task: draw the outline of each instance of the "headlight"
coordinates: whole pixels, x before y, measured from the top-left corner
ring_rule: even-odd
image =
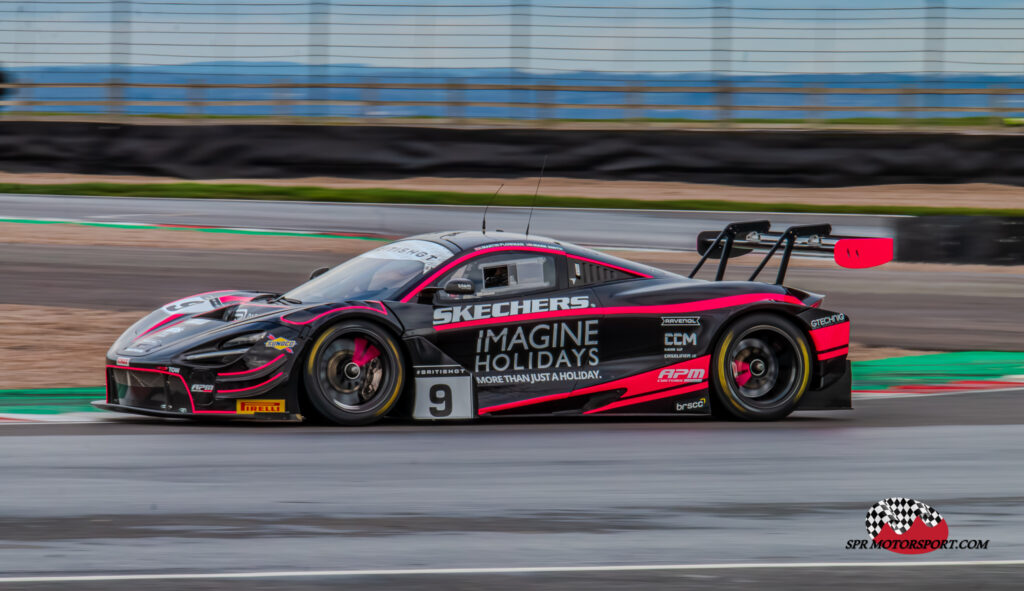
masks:
[[[264,339],[266,335],[265,330],[260,332],[252,333],[233,338],[221,344],[220,349],[232,349],[254,345]]]

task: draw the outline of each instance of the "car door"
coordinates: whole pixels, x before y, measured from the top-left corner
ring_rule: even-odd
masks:
[[[436,282],[441,288],[454,278],[472,282],[473,294],[454,295],[439,291],[434,300],[435,343],[444,353],[467,369],[472,377],[478,414],[533,414],[557,411],[559,396],[570,394],[577,380],[595,373],[599,361],[600,331],[599,318],[587,311],[596,305],[591,289],[570,287],[566,278],[564,254],[524,250],[498,252],[473,258],[452,269]]]

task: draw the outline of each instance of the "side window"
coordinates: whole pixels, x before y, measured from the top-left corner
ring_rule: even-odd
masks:
[[[558,285],[555,258],[551,255],[529,252],[514,253],[514,252],[480,257],[471,260],[453,270],[440,279],[437,285],[443,286],[452,279],[469,279],[473,284],[476,292],[471,295],[455,296],[441,292],[439,296],[442,301],[462,301],[483,298],[512,296],[520,294],[543,291],[554,288]]]
[[[598,284],[633,278],[634,276],[624,272],[602,265],[570,259],[568,262],[568,273],[569,285],[574,287]]]

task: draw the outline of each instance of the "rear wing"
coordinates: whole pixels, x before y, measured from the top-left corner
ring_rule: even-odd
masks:
[[[728,259],[757,250],[768,250],[748,281],[754,281],[778,251],[783,250],[775,283],[783,284],[792,252],[832,254],[836,263],[845,268],[868,268],[882,265],[893,259],[893,240],[889,238],[862,238],[831,235],[831,224],[798,225],[791,226],[781,233],[772,233],[769,220],[730,223],[721,231],[702,232],[698,235],[697,248],[702,257],[688,276],[694,278],[708,258],[720,258],[715,280],[720,282],[724,277]]]

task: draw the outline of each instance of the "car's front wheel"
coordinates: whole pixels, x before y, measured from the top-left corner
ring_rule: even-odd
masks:
[[[339,425],[361,425],[375,422],[387,414],[398,402],[404,382],[404,360],[397,341],[388,331],[370,322],[354,320],[332,325],[320,335],[311,348],[305,365],[304,378],[307,399],[317,415]]]
[[[786,319],[772,314],[754,314],[740,319],[727,327],[715,347],[712,362],[711,380],[717,399],[717,414],[744,420],[770,420],[781,419],[793,411],[808,387],[812,370],[808,343],[802,332]]]

